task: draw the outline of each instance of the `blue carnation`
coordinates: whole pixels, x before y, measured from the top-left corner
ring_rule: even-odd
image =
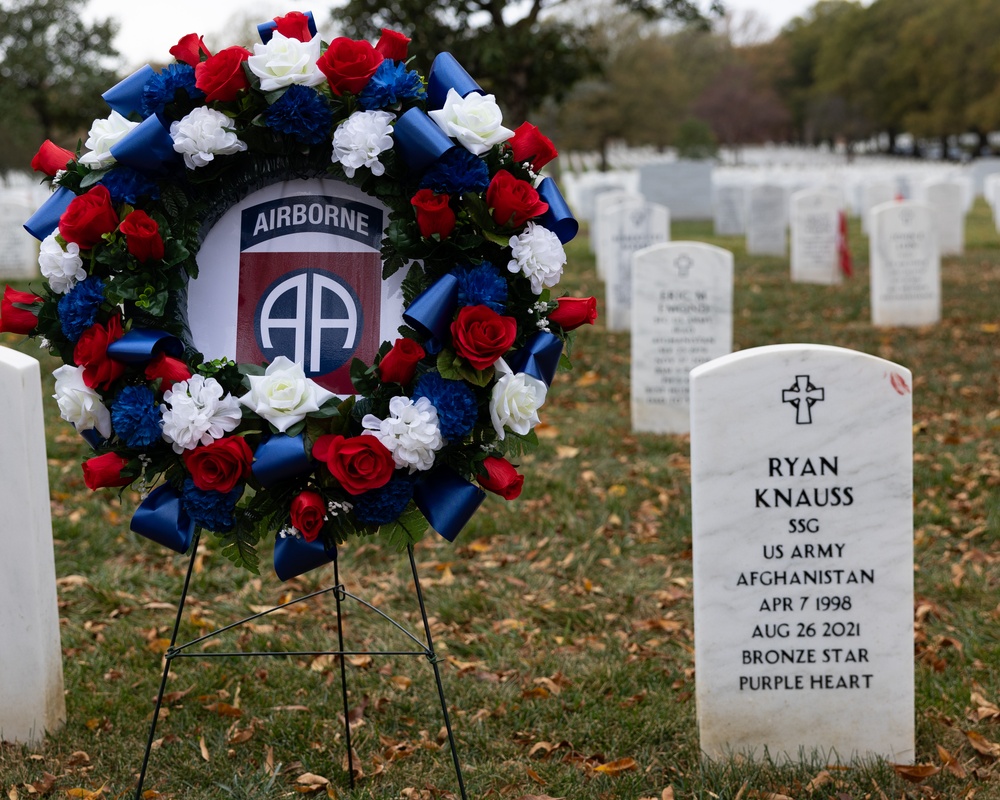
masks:
[[[426,96],[422,80],[416,71],[408,71],[404,64],[386,59],[380,64],[358,97],[358,103],[363,110],[376,110],[392,107],[404,99],[422,99]]]
[[[413,399],[426,397],[437,411],[439,428],[443,437],[448,440],[456,440],[461,439],[471,432],[478,418],[478,408],[475,394],[468,384],[463,381],[449,380],[432,371],[419,378],[414,388]]]
[[[306,144],[319,144],[330,139],[333,122],[333,112],[327,99],[315,90],[301,84],[292,84],[285,92],[264,114],[266,125],[274,130],[291,136]]]
[[[460,195],[468,193],[483,193],[490,184],[489,169],[484,161],[463,147],[457,147],[449,151],[426,172],[420,183],[420,188],[430,188],[439,194]]]
[[[104,299],[104,283],[99,277],[89,277],[75,286],[58,301],[57,309],[62,331],[69,341],[76,342],[84,332],[94,324],[100,307]]]
[[[144,450],[162,440],[162,418],[155,394],[148,386],[126,386],[119,394],[115,400],[111,410],[111,416],[114,432],[130,448]]]
[[[354,498],[353,512],[357,521],[364,525],[382,525],[391,523],[397,520],[410,502],[413,492],[413,484],[404,478],[391,481],[384,486],[364,493]]]
[[[192,478],[187,478],[184,483],[182,494],[182,506],[190,517],[199,527],[219,533],[230,531],[235,525],[234,512],[236,504],[242,495],[244,488],[241,484],[228,493],[197,489]]]
[[[163,114],[167,105],[175,102],[178,91],[184,91],[190,101],[205,97],[204,93],[194,85],[196,80],[194,67],[183,63],[175,63],[169,65],[159,72],[154,74],[144,85],[142,93],[142,105],[144,117]]]
[[[453,273],[458,280],[458,300],[460,306],[485,305],[501,315],[504,311],[508,295],[508,286],[506,280],[501,276],[490,262],[483,262],[480,266],[460,268]]]
[[[145,196],[152,200],[157,200],[161,196],[158,184],[142,173],[130,167],[119,165],[104,175],[101,182],[109,191],[113,204],[118,205],[125,203],[135,206],[139,198]]]

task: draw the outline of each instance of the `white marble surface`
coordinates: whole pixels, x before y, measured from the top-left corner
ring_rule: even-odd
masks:
[[[733,254],[727,250],[703,243],[684,241],[658,245],[638,251],[633,258],[632,290],[633,294],[631,349],[631,414],[633,431],[681,434],[689,432],[689,373],[692,368],[732,351]]]
[[[865,354],[824,345],[771,345],[739,352],[696,368],[691,375],[692,422],[691,447],[697,714],[703,751],[713,758],[734,751],[796,760],[801,752],[821,751],[826,761],[876,754],[900,764],[914,759],[914,727],[911,374],[905,367]]]
[[[831,285],[840,283],[842,279],[838,252],[839,218],[842,202],[839,192],[823,189],[808,189],[794,193],[790,200],[791,264],[791,280],[795,282]]]
[[[605,285],[606,324],[609,331],[624,332],[630,330],[632,295],[632,256],[636,251],[670,240],[670,214],[666,207],[643,201],[626,200],[614,205],[609,209],[603,222],[609,241],[610,254],[606,262]]]
[[[713,162],[706,160],[689,160],[682,159],[672,162],[652,162],[639,167],[639,192],[650,202],[665,206],[669,209],[672,218],[679,220],[709,220],[713,218],[712,199],[712,186]]]
[[[714,187],[713,198],[713,221],[715,234],[721,236],[744,235],[746,230],[746,200],[747,186],[740,184],[719,184]]]
[[[870,302],[872,323],[877,326],[919,326],[939,322],[941,313],[941,293],[940,260],[933,217],[929,207],[914,201],[898,201],[877,206],[872,211],[872,233],[870,239]]]
[[[871,212],[877,206],[894,200],[896,196],[896,186],[894,181],[883,179],[865,181],[862,185],[861,194],[861,210],[862,232],[866,235],[871,236]]]
[[[961,184],[951,181],[934,181],[923,186],[923,199],[930,208],[936,232],[940,256],[964,254],[965,225],[965,190]]]
[[[39,365],[36,359],[0,346],[0,453],[0,508],[5,518],[0,528],[0,722],[0,740],[40,744],[46,731],[53,731],[65,722],[65,706],[46,454]]]
[[[787,196],[784,187],[767,183],[751,186],[747,193],[746,238],[746,246],[748,255],[762,255],[785,256],[787,252],[786,232],[788,221]]]
[[[38,254],[38,241],[24,229],[23,225],[34,211],[27,191],[12,189],[2,189],[0,193],[0,280],[29,279],[39,277]]]
[[[635,203],[644,203],[642,196],[622,189],[611,189],[597,195],[594,199],[594,216],[590,228],[590,237],[594,254],[598,276],[603,279],[606,275],[608,261],[615,256],[615,245],[612,239],[612,232],[609,227],[608,212],[621,202],[628,201]]]

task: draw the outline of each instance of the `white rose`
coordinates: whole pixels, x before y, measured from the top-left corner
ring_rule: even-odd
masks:
[[[307,414],[318,411],[321,406],[335,395],[306,377],[302,366],[283,356],[278,356],[267,368],[263,376],[250,376],[251,391],[238,399],[241,403],[265,419],[282,432],[304,419]]]
[[[86,271],[83,267],[83,261],[79,254],[79,246],[74,243],[67,243],[64,249],[56,239],[58,229],[43,240],[40,246],[39,263],[41,274],[48,279],[52,291],[59,294],[64,294],[70,291],[76,284],[87,277]]]
[[[140,123],[130,121],[116,111],[112,111],[108,118],[94,120],[88,135],[85,145],[91,151],[81,156],[79,162],[93,169],[104,169],[115,163],[115,159],[111,154],[110,149],[120,141],[133,129]]]
[[[52,372],[56,380],[54,398],[57,402],[61,418],[73,424],[78,431],[95,429],[106,439],[112,435],[112,427],[110,413],[97,392],[86,385],[83,379],[84,366],[76,367],[65,365]]]
[[[254,44],[254,55],[248,58],[248,64],[251,71],[260,78],[260,87],[263,92],[271,92],[295,84],[310,86],[317,86],[327,80],[316,64],[321,54],[319,37],[313,37],[309,42],[302,42],[296,39],[289,38],[275,31],[267,44]]]
[[[463,98],[453,89],[449,89],[444,108],[428,113],[446,135],[457,140],[473,154],[482,155],[494,146],[512,137],[514,132],[502,126],[502,113],[493,95],[484,95],[474,92]]]
[[[163,419],[163,439],[172,444],[172,449],[179,454],[187,450],[192,450],[200,444],[207,445],[236,428],[242,419],[242,411],[237,400],[227,393],[215,378],[207,378],[201,375],[194,375],[187,380],[175,383],[163,396],[164,403],[160,407]]]
[[[504,440],[506,428],[520,435],[527,434],[539,421],[537,411],[545,402],[548,387],[543,381],[523,373],[514,374],[502,358],[497,360],[495,367],[500,377],[493,388],[490,404],[490,412],[491,420],[499,438]]]
[[[370,414],[363,417],[364,434],[375,436],[392,454],[394,462],[398,468],[407,468],[410,473],[428,470],[433,466],[436,452],[445,445],[440,432],[437,411],[428,398],[420,397],[415,401],[405,396],[395,396],[390,401],[389,408],[390,416],[384,421]]]
[[[521,272],[530,280],[533,293],[539,296],[545,287],[553,287],[560,281],[567,258],[561,242],[556,234],[549,230],[532,222],[528,222],[524,232],[509,239],[513,258],[508,264],[508,270],[513,273]]]
[[[205,166],[212,162],[215,155],[227,155],[247,150],[247,144],[242,142],[231,128],[233,122],[222,112],[203,106],[198,106],[182,119],[171,124],[170,133],[173,140],[173,150],[182,154],[187,168],[194,169]]]
[[[396,118],[392,113],[381,111],[356,111],[335,130],[333,137],[333,146],[332,161],[342,165],[347,176],[353,179],[356,169],[363,166],[369,168],[374,176],[384,175],[385,169],[377,157],[384,151],[392,148],[393,144],[391,123]]]

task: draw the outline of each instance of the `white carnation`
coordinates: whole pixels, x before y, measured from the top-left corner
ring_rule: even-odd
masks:
[[[545,287],[553,287],[560,281],[567,258],[561,242],[556,233],[529,221],[524,232],[511,238],[509,243],[512,250],[512,259],[508,264],[508,270],[513,273],[521,272],[530,280],[533,293],[539,296]]]
[[[205,106],[198,106],[182,119],[171,124],[170,133],[173,140],[173,150],[182,154],[187,168],[194,169],[205,166],[212,162],[215,155],[227,155],[247,150],[247,145],[237,137],[236,133],[231,129],[232,121],[223,113]]]
[[[187,380],[176,383],[163,395],[164,403],[161,407],[163,422],[163,438],[172,445],[174,452],[179,453],[193,449],[200,444],[207,445],[233,430],[240,424],[242,412],[237,400],[227,393],[215,378],[207,378],[201,375],[195,375]]]
[[[265,419],[282,432],[304,419],[307,414],[318,411],[323,404],[335,395],[305,376],[302,366],[283,356],[278,356],[267,368],[264,375],[249,377],[251,390],[238,401]]]
[[[440,432],[437,410],[426,397],[420,397],[415,401],[405,396],[395,396],[390,401],[389,408],[390,416],[383,421],[370,414],[363,417],[364,434],[375,436],[391,452],[396,467],[407,468],[410,473],[428,470],[434,463],[435,455],[445,444]]]
[[[526,435],[539,421],[537,411],[545,402],[548,387],[543,381],[523,373],[514,374],[502,358],[495,363],[496,372],[500,375],[493,389],[490,404],[491,420],[499,438],[504,440],[506,428],[520,435]]]
[[[61,418],[73,424],[78,431],[95,429],[105,438],[112,436],[112,427],[110,413],[97,392],[85,384],[83,377],[84,368],[65,365],[52,372],[55,379],[55,392],[53,396],[59,408]]]
[[[111,148],[119,142],[139,124],[128,120],[116,111],[112,111],[108,118],[94,120],[90,129],[85,145],[90,151],[80,157],[79,162],[95,170],[107,168],[117,161],[111,154]]]
[[[515,132],[502,126],[502,113],[493,95],[484,95],[474,92],[463,98],[453,88],[449,90],[443,109],[429,111],[429,116],[433,119],[445,134],[456,139],[467,149],[475,155],[483,155],[495,145],[510,139]]]
[[[254,55],[248,58],[248,65],[251,71],[260,78],[260,87],[263,92],[270,92],[296,84],[308,86],[317,86],[325,82],[325,77],[316,64],[320,57],[321,40],[317,36],[306,42],[286,37],[275,30],[267,44],[254,44]]]
[[[41,274],[47,279],[53,292],[60,294],[64,294],[70,291],[76,284],[87,277],[87,273],[83,266],[83,261],[79,254],[80,250],[78,245],[74,243],[67,243],[64,249],[56,239],[58,228],[41,242],[39,257],[39,263]]]
[[[335,130],[333,137],[333,148],[332,161],[342,165],[347,176],[353,179],[356,169],[367,166],[376,177],[384,174],[386,168],[378,160],[379,154],[393,147],[392,130],[392,122],[396,117],[387,111],[356,111]]]

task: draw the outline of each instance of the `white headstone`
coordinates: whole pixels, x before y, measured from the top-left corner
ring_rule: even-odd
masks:
[[[870,237],[871,212],[873,208],[884,203],[894,200],[896,196],[896,187],[894,182],[887,180],[866,181],[862,186],[862,197],[861,210],[862,232]]]
[[[964,188],[960,183],[949,181],[933,181],[923,186],[924,200],[931,210],[936,232],[940,256],[964,254],[965,222]]]
[[[753,255],[764,255],[785,256],[787,251],[786,232],[788,219],[787,200],[784,188],[773,184],[758,184],[749,188],[747,195],[746,233],[746,243],[747,253]]]
[[[39,365],[36,359],[0,346],[0,453],[0,505],[5,519],[0,528],[0,562],[3,566],[0,590],[0,740],[39,744],[47,731],[56,730],[65,720],[65,708],[46,452]]]
[[[872,212],[872,232],[870,242],[870,298],[872,323],[877,326],[919,326],[938,322],[941,314],[941,292],[940,259],[931,209],[914,201],[898,201],[877,206]]]
[[[735,353],[697,368],[691,374],[691,444],[694,604],[697,710],[702,750],[714,758],[738,751],[783,760],[819,752],[826,758],[881,757],[904,764],[914,759],[912,440],[911,374],[906,368],[866,354],[822,345],[771,345]]]
[[[746,212],[746,197],[747,187],[741,184],[717,184],[714,188],[713,199],[714,229],[715,235],[744,235],[746,228],[745,216]]]
[[[791,255],[791,277],[794,282],[822,284],[836,284],[841,282],[842,276],[840,267],[838,245],[840,209],[842,205],[839,193],[825,189],[808,189],[793,194],[790,201]]]
[[[674,242],[643,249],[633,256],[632,288],[633,292],[631,354],[631,410],[633,431],[658,433],[687,433],[689,429],[689,371],[698,365],[731,352],[734,257],[728,250],[698,242]]]
[[[706,160],[680,160],[672,162],[650,162],[639,168],[639,191],[649,202],[667,206],[672,218],[678,220],[709,220],[713,218],[712,194],[712,181],[713,163]]]
[[[30,279],[39,276],[38,257],[38,242],[23,227],[24,222],[31,216],[35,209],[31,205],[29,191],[22,189],[2,189],[0,193],[0,280]]]
[[[632,255],[639,250],[669,241],[670,237],[670,216],[666,207],[641,201],[624,201],[611,207],[606,216],[606,227],[613,255],[608,258],[606,265],[606,322],[608,330],[621,332],[630,330],[632,295]]]
[[[590,226],[590,239],[592,251],[595,255],[595,260],[598,276],[604,279],[607,269],[608,261],[616,255],[615,246],[612,240],[613,232],[608,224],[608,213],[611,208],[626,200],[640,203],[644,201],[641,195],[631,193],[623,189],[613,189],[598,194],[594,200],[594,216]]]

